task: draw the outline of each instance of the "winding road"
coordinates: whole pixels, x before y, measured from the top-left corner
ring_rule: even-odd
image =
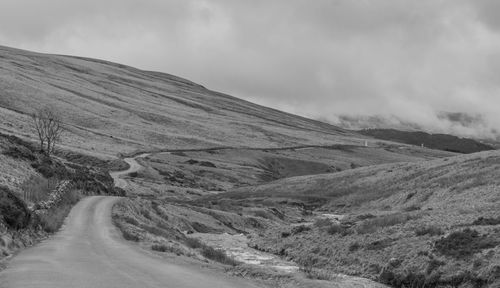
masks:
[[[123,189],[127,187],[128,186],[128,182],[124,179],[121,178],[122,175],[125,175],[130,173],[139,171],[142,167],[137,161],[136,159],[138,158],[142,158],[146,157],[150,155],[150,153],[144,153],[139,155],[132,158],[125,158],[124,160],[128,165],[129,163],[129,168],[125,170],[120,171],[116,171],[110,172],[111,177],[114,179],[115,185],[116,186]]]
[[[123,240],[119,232],[112,223],[111,216],[111,210],[114,204],[119,201],[120,197],[93,196],[81,200],[72,210],[68,216],[62,229],[52,237],[33,247],[24,250],[11,260],[6,269],[0,273],[0,288],[84,288],[160,288],[196,288],[200,287],[227,288],[241,287],[246,288],[258,287],[242,279],[234,278],[198,267],[187,265],[174,264],[153,254],[149,254]],[[121,175],[136,171],[142,168],[134,158],[125,159],[132,166],[125,171],[112,173],[117,185],[123,188],[127,186],[126,181],[119,178]]]

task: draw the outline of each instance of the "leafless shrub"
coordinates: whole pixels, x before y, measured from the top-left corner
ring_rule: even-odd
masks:
[[[39,140],[40,146],[40,150],[48,156],[54,152],[55,146],[58,141],[59,143],[63,130],[63,125],[61,117],[52,107],[46,107],[39,110],[32,114],[32,117]]]

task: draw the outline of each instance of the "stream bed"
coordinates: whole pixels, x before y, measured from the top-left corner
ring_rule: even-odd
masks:
[[[236,260],[246,264],[249,264],[267,268],[271,268],[286,273],[293,273],[299,270],[299,267],[293,262],[284,260],[273,254],[264,252],[248,247],[248,240],[246,236],[242,234],[231,235],[226,233],[220,234],[198,233],[190,234],[191,237],[198,238],[206,244],[215,248],[224,250],[230,256]]]

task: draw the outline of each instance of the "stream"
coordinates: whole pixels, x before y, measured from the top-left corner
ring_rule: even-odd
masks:
[[[264,252],[248,247],[248,240],[246,236],[242,234],[232,235],[226,233],[220,234],[198,233],[194,233],[190,236],[200,239],[206,244],[215,248],[224,250],[227,254],[236,260],[243,263],[274,269],[281,272],[290,273],[298,272],[299,267],[293,262],[284,260],[273,254]]]

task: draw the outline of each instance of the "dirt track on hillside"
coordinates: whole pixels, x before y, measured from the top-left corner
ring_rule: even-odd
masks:
[[[128,165],[129,163],[129,167],[127,170],[110,172],[111,177],[113,178],[115,182],[115,186],[116,186],[123,189],[127,187],[128,185],[127,181],[126,180],[121,178],[121,176],[126,175],[130,173],[139,171],[142,167],[137,161],[136,159],[146,157],[151,154],[145,153],[139,155],[132,158],[124,158],[124,160]]]

